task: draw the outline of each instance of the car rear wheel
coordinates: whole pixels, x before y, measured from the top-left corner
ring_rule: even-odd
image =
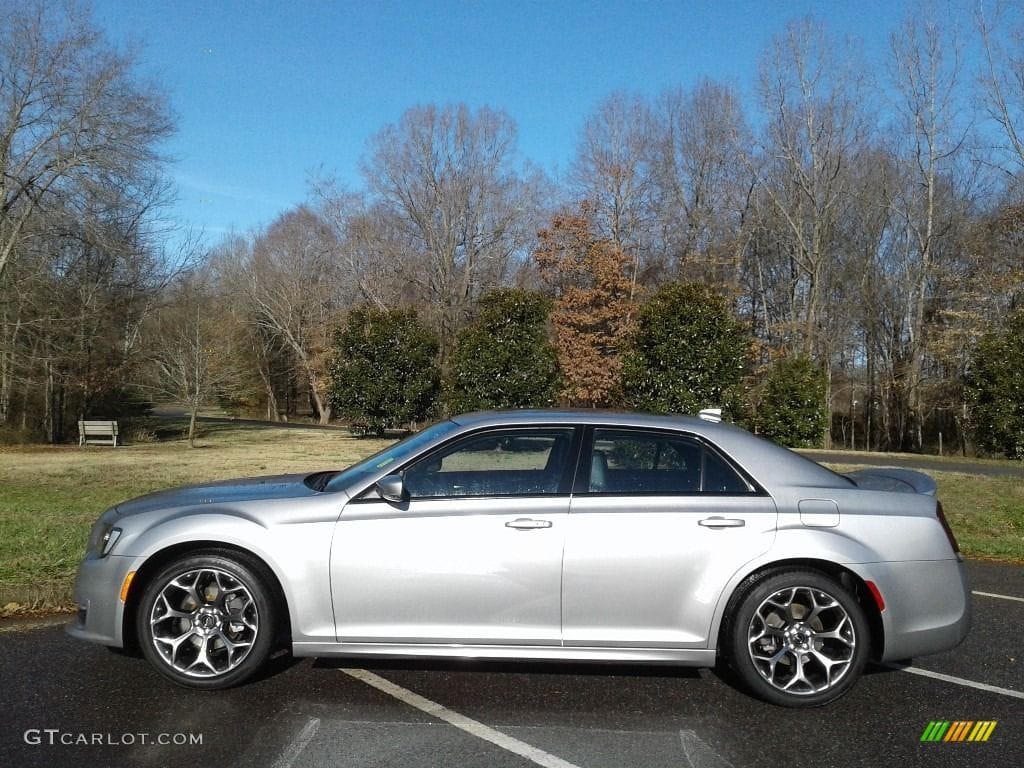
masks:
[[[161,674],[179,684],[193,688],[216,689],[237,685],[250,677],[264,665],[273,647],[275,615],[272,594],[258,567],[233,553],[210,552],[190,555],[169,564],[147,583],[137,615],[137,633],[143,653]]]
[[[772,703],[793,707],[811,707],[827,704],[848,692],[862,673],[869,652],[869,631],[864,612],[854,595],[834,579],[814,571],[788,571],[752,580],[740,592],[727,637],[729,662],[743,684],[757,696]]]

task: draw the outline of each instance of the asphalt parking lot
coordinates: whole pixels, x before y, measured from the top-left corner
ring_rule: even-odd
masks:
[[[261,768],[420,766],[594,768],[721,768],[780,764],[790,766],[1018,766],[1024,764],[1024,567],[973,562],[974,626],[963,646],[949,653],[914,660],[912,671],[874,667],[848,696],[823,710],[795,711],[765,705],[735,689],[713,671],[664,668],[428,662],[374,663],[278,659],[269,675],[241,688],[214,694],[186,690],[163,681],[144,661],[72,640],[55,624],[0,626],[0,766],[257,766]],[[920,742],[924,727],[933,721],[996,721],[988,742]]]

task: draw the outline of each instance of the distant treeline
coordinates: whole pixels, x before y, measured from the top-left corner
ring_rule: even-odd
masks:
[[[985,335],[999,332],[1024,299],[1024,134],[1024,11],[1012,5],[996,16],[980,5],[974,28],[956,32],[941,19],[914,12],[895,33],[886,61],[866,62],[823,22],[796,19],[763,51],[755,104],[745,104],[731,86],[709,81],[655,96],[611,93],[585,122],[565,179],[552,179],[517,155],[515,121],[501,109],[427,105],[413,108],[368,140],[361,189],[343,189],[325,177],[312,183],[309,196],[268,226],[202,251],[165,227],[168,169],[157,148],[173,129],[167,94],[137,76],[135,60],[113,49],[84,11],[41,2],[4,5],[0,17],[0,426],[8,438],[62,441],[80,417],[125,416],[155,401],[214,402],[267,418],[332,418],[338,333],[354,310],[411,310],[436,341],[440,387],[453,380],[461,333],[481,319],[480,297],[502,287],[533,290],[551,302],[547,333],[558,358],[557,403],[592,406],[624,404],[624,376],[643,376],[630,368],[641,309],[665,286],[699,286],[722,301],[748,340],[741,373],[745,418],[756,424],[776,360],[804,361],[823,377],[812,389],[824,415],[819,442],[882,450],[913,450],[970,449],[976,349]],[[672,336],[664,349],[696,342]]]

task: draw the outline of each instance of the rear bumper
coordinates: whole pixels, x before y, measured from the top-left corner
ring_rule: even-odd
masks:
[[[75,582],[74,595],[78,609],[76,621],[67,627],[67,633],[76,638],[100,644],[117,647],[123,647],[123,628],[124,606],[119,597],[122,584],[128,573],[135,568],[136,558],[111,555],[103,558],[88,557],[81,562]]]
[[[960,560],[939,560],[864,564],[859,567],[864,578],[873,580],[881,592],[887,608],[881,614],[885,636],[881,661],[895,661],[950,650],[960,644],[969,632],[971,620],[971,603],[965,563]]]

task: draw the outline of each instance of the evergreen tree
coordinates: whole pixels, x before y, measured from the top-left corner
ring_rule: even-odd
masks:
[[[1024,459],[1024,310],[1019,310],[1008,319],[1003,330],[991,330],[980,339],[973,357],[967,384],[973,401],[973,426],[978,445],[986,450],[1003,454],[1009,458]]]
[[[828,424],[828,414],[824,404],[826,383],[824,372],[807,357],[781,358],[773,363],[766,380],[756,418],[757,429],[760,434],[785,446],[796,448],[818,447]]]
[[[547,324],[551,301],[540,294],[515,288],[491,291],[480,299],[478,319],[458,334],[452,360],[447,392],[447,404],[451,413],[485,409],[548,407],[557,401],[559,384],[558,367],[555,352],[548,338]]]
[[[621,388],[623,400],[629,407],[650,411],[694,414],[707,407],[733,407],[739,398],[739,388],[745,360],[750,349],[751,337],[740,321],[733,316],[725,300],[705,285],[676,283],[663,286],[643,303],[636,314],[634,327],[628,337],[624,353]]]
[[[352,311],[334,336],[335,357],[330,365],[333,404],[341,416],[349,420],[355,429],[378,434],[389,428],[403,427],[427,418],[433,412],[440,389],[440,374],[436,359],[439,347],[437,337],[421,324],[414,310],[386,310],[360,308]]]

